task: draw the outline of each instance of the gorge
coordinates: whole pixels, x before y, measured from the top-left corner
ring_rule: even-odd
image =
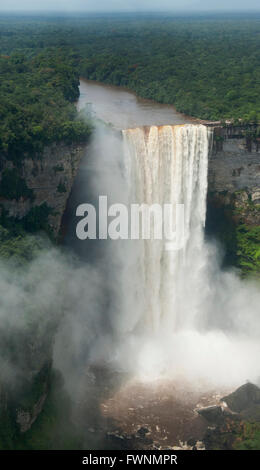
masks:
[[[99,339],[95,349],[99,358],[98,364],[108,363],[118,370],[128,370],[142,381],[148,380],[148,388],[132,384],[101,405],[105,417],[116,418],[126,433],[130,433],[131,425],[147,424],[147,415],[141,416],[142,409],[149,413],[145,400],[150,401],[149,394],[156,394],[156,381],[161,377],[175,377],[175,386],[180,379],[191,381],[200,401],[201,396],[198,390],[207,390],[214,382],[216,387],[231,389],[247,380],[258,381],[257,358],[259,354],[258,337],[259,331],[258,312],[259,294],[257,286],[241,282],[236,273],[220,270],[221,258],[215,244],[205,242],[204,231],[206,212],[207,184],[210,192],[231,194],[231,198],[238,197],[243,187],[250,195],[259,184],[258,174],[250,164],[257,164],[257,154],[250,154],[243,146],[243,141],[233,139],[224,142],[222,153],[210,152],[212,129],[195,123],[177,127],[169,126],[169,120],[157,115],[158,125],[149,127],[151,116],[150,108],[146,120],[136,112],[133,117],[128,95],[126,111],[124,115],[124,91],[119,91],[116,99],[113,94],[111,109],[106,101],[105,109],[109,114],[111,123],[115,114],[115,127],[126,127],[130,118],[130,129],[123,131],[127,152],[126,170],[122,169],[123,150],[117,136],[110,137],[101,128],[96,133],[99,143],[93,143],[95,158],[88,161],[92,190],[99,195],[107,187],[111,201],[160,202],[185,198],[189,208],[186,224],[193,228],[186,246],[187,256],[186,264],[174,253],[175,259],[178,263],[178,272],[171,269],[168,254],[163,252],[159,242],[155,246],[144,240],[138,248],[122,244],[111,246],[113,256],[108,256],[108,278],[115,267],[120,274],[112,279],[116,286],[112,296],[117,306],[112,302],[110,326],[114,332],[112,342],[108,337]],[[253,176],[241,180],[235,166],[242,160]],[[102,100],[110,88],[94,83],[95,94],[102,87],[100,94]],[[186,153],[190,166],[182,167],[183,161],[181,157]],[[94,100],[92,111],[99,117],[99,109]],[[221,170],[227,179],[222,178],[222,186],[217,186],[216,181],[221,179]],[[231,164],[228,152],[231,145],[233,149],[233,159]],[[92,86],[91,82],[82,82],[82,86],[87,88]],[[155,379],[155,389],[151,392],[151,379]],[[118,107],[123,115],[119,126]],[[209,184],[207,180],[207,165],[209,165]],[[154,399],[153,406],[157,408],[156,402],[160,394]],[[170,310],[175,301],[175,314]],[[84,247],[79,243],[81,255]],[[152,429],[157,424],[150,422]],[[243,315],[247,310],[247,321]],[[166,387],[164,395],[169,396]],[[176,173],[177,161],[180,166]],[[173,113],[171,121],[176,119]],[[222,163],[218,166],[218,157]]]
[[[76,416],[82,413],[81,424],[94,412],[93,422],[98,423],[99,417],[106,432],[110,429],[109,419],[113,420],[122,406],[121,381],[125,382],[125,376],[137,378],[137,385],[144,382],[167,377],[181,385],[176,394],[181,394],[183,383],[192,383],[196,391],[193,406],[198,403],[206,390],[233,388],[247,380],[258,381],[259,289],[253,284],[243,283],[233,271],[221,271],[218,250],[214,243],[205,241],[204,227],[207,222],[207,191],[211,198],[208,202],[208,209],[217,204],[224,212],[234,199],[248,205],[247,211],[257,211],[259,180],[258,153],[247,152],[239,141],[231,140],[224,143],[222,154],[211,152],[213,129],[177,114],[170,106],[155,105],[151,102],[139,100],[129,92],[113,89],[110,95],[110,87],[82,81],[79,108],[92,99],[91,86],[97,94],[91,110],[96,120],[96,129],[83,158],[84,147],[56,149],[55,165],[64,169],[53,169],[52,158],[46,158],[36,176],[32,175],[30,162],[26,162],[23,171],[28,187],[36,192],[36,204],[46,202],[46,193],[59,213],[54,222],[56,236],[67,198],[67,205],[62,224],[63,247],[81,260],[65,260],[52,250],[44,261],[42,275],[50,278],[47,284],[35,276],[37,263],[43,263],[43,257],[36,261],[31,273],[39,283],[38,292],[41,302],[47,291],[48,303],[43,302],[44,310],[58,313],[58,328],[54,327],[48,347],[36,338],[31,349],[42,357],[35,365],[28,347],[28,377],[46,376],[29,404],[19,403],[19,412],[15,418],[21,432],[27,432],[42,409],[48,387],[48,370],[54,366],[62,373],[68,393],[77,404]],[[83,202],[91,202],[95,205],[99,194],[107,194],[111,202],[184,203],[186,235],[184,250],[171,253],[164,250],[161,243],[145,241],[139,243],[80,241],[75,236],[76,206]],[[24,201],[3,201],[5,208],[15,215],[24,210]],[[61,173],[66,180],[66,188],[53,201],[52,193],[59,185]],[[109,370],[109,379],[102,381],[102,367]],[[101,122],[105,112],[112,126],[108,126]],[[53,187],[45,188],[46,180],[53,182]],[[100,96],[103,108],[99,111],[98,100]],[[141,390],[140,395],[150,396]],[[145,415],[142,424],[147,424]],[[65,292],[61,282],[66,284]],[[101,369],[101,379],[97,378]],[[142,401],[137,406],[145,406]]]

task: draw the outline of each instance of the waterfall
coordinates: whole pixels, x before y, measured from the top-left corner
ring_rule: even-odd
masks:
[[[203,278],[200,274],[205,264],[205,255],[203,250],[206,209],[208,157],[211,138],[211,130],[204,125],[178,125],[174,126],[166,125],[123,130],[127,171],[127,178],[130,190],[130,201],[139,204],[171,204],[174,215],[176,210],[176,204],[184,204],[184,241],[181,249],[170,251],[165,250],[165,240],[140,240],[139,248],[138,264],[136,274],[138,278],[139,292],[135,294],[142,298],[143,311],[141,320],[143,327],[151,331],[165,330],[174,331],[187,325],[194,324],[198,319],[202,295],[194,295],[195,292],[203,292]]]

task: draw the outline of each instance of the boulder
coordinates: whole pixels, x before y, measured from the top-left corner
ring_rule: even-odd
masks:
[[[208,422],[216,424],[220,424],[224,422],[224,414],[221,406],[213,405],[215,406],[211,406],[197,410],[198,413],[205,418]]]
[[[251,383],[246,383],[240,387],[234,392],[227,396],[222,399],[228,406],[230,410],[234,412],[239,413],[243,412],[251,408],[256,405],[260,405],[260,388],[255,385]]]
[[[150,432],[148,428],[142,427],[140,427],[137,431],[137,433],[136,433],[138,437],[143,438],[147,435],[146,434]]]

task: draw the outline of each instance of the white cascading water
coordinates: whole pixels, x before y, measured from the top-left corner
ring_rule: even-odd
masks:
[[[257,381],[259,376],[259,365],[256,359],[260,354],[259,337],[260,332],[259,311],[259,287],[253,283],[243,282],[233,270],[220,270],[218,245],[204,241],[206,210],[208,159],[212,140],[212,130],[202,125],[165,125],[123,130],[125,150],[126,179],[129,189],[129,202],[139,204],[171,204],[175,215],[176,204],[184,204],[184,242],[181,249],[170,251],[165,250],[165,239],[135,240],[133,251],[123,253],[126,272],[122,277],[125,306],[121,310],[121,339],[116,360],[131,368],[136,376],[145,379],[177,377],[191,380],[193,384],[200,379],[207,383],[237,386],[247,380]]]
[[[165,125],[130,129],[123,131],[128,167],[128,177],[131,195],[131,201],[140,204],[171,204],[175,214],[176,204],[184,204],[184,245],[182,249],[171,251],[165,251],[165,240],[143,240],[139,255],[138,273],[140,282],[140,293],[143,297],[143,310],[142,321],[145,328],[151,331],[175,331],[198,320],[200,296],[194,295],[194,291],[202,290],[200,271],[204,268],[205,256],[203,250],[206,207],[208,156],[212,131],[204,125]],[[183,310],[183,303],[185,303],[185,314]]]

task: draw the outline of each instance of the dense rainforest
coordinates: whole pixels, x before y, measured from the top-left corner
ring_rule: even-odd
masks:
[[[6,55],[18,50],[31,57],[48,47],[62,57],[74,58],[72,62],[82,76],[107,83],[128,87],[141,96],[161,102],[174,104],[178,111],[203,119],[222,120],[227,118],[242,119],[246,121],[259,119],[260,113],[259,91],[260,87],[260,17],[227,16],[199,17],[168,17],[164,15],[153,17],[132,16],[124,17],[119,15],[115,17],[87,17],[80,19],[38,18],[30,19],[21,17],[16,18],[1,17],[0,22],[0,53]]]
[[[90,129],[81,120],[77,120],[77,112],[75,107],[72,103],[78,98],[78,75],[73,66],[73,58],[65,56],[61,49],[50,51],[46,50],[30,58],[26,57],[22,52],[14,52],[9,56],[4,54],[0,58],[0,153],[17,164],[26,156],[31,156],[40,152],[44,146],[53,141],[85,141]]]

